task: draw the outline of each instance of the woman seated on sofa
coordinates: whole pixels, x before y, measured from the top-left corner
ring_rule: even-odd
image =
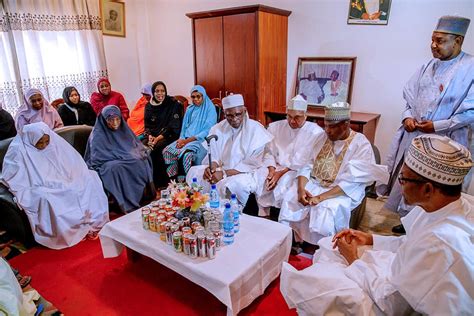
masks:
[[[64,125],[61,118],[56,110],[49,103],[44,97],[41,91],[37,89],[31,88],[24,94],[24,104],[19,109],[15,118],[17,131],[20,133],[24,125],[37,122],[44,122],[49,128],[54,129],[65,126]]]
[[[103,108],[108,105],[115,105],[119,107],[121,111],[123,119],[127,122],[129,115],[129,110],[127,105],[125,99],[121,93],[112,90],[110,82],[107,78],[99,78],[97,85],[98,91],[91,94],[90,102],[97,116],[99,116]]]
[[[152,177],[152,166],[150,157],[145,147],[136,137],[122,118],[120,110],[117,106],[109,105],[104,108],[98,118],[88,141],[85,155],[85,159],[88,166],[98,172],[102,180],[105,190],[111,194],[115,199],[123,212],[130,212],[140,207],[140,201],[144,198],[154,198],[155,194]]]
[[[217,113],[214,105],[207,95],[205,90],[201,85],[196,85],[191,90],[191,95],[192,103],[187,109],[183,121],[179,139],[167,146],[163,151],[164,160],[167,165],[167,173],[170,178],[177,176],[179,174],[186,175],[192,164],[200,164],[206,154],[206,149],[202,145],[203,140],[208,134],[211,127],[217,123]]]
[[[19,205],[25,212],[29,220],[34,237],[37,242],[49,248],[60,249],[75,245],[88,235],[93,239],[105,223],[109,221],[107,199],[100,180],[96,172],[88,169],[82,157],[72,146],[54,132],[44,122],[38,122],[23,126],[22,134],[15,137],[9,147],[3,162],[2,180],[16,198]]]
[[[85,125],[94,126],[96,118],[96,115],[90,103],[88,102],[81,101],[79,93],[75,87],[69,86],[63,90],[63,96],[64,103],[58,107],[58,112],[65,126],[74,125]]]
[[[144,137],[144,113],[146,104],[150,101],[152,93],[151,90],[153,85],[149,84],[145,84],[142,88],[141,92],[142,96],[137,102],[135,106],[130,113],[130,117],[127,121],[127,123],[135,135],[142,141]]]

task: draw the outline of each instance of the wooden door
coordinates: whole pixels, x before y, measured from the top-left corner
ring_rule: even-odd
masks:
[[[256,13],[248,13],[224,16],[223,21],[224,47],[224,73],[225,89],[227,93],[242,94],[250,117],[255,118],[257,113],[256,76]]]
[[[224,93],[224,69],[223,46],[223,21],[222,17],[213,17],[209,18],[193,19],[194,26],[195,72],[195,83],[201,85],[205,88],[208,95],[211,99],[218,97]]]

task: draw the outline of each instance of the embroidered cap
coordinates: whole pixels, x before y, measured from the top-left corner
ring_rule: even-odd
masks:
[[[292,98],[288,106],[287,105],[287,110],[290,110],[307,111],[307,102],[301,95],[297,95],[293,98]]]
[[[242,95],[240,94],[230,94],[222,99],[222,105],[224,110],[240,106],[244,106],[244,100]]]
[[[416,173],[426,178],[438,183],[448,185],[457,185],[462,184],[463,180],[473,165],[472,157],[468,149],[460,144],[445,136],[433,135],[421,135],[413,140],[405,156],[405,164]]]
[[[327,121],[343,121],[350,120],[350,104],[346,102],[336,102],[334,103],[326,106],[325,109],[325,115],[324,120]]]
[[[434,32],[438,32],[458,35],[465,36],[470,23],[470,19],[458,16],[442,16],[439,20]]]

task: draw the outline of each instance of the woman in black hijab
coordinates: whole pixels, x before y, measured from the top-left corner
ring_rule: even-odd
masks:
[[[2,140],[16,136],[17,132],[15,126],[15,122],[11,114],[5,110],[3,109],[2,104],[0,101],[0,140]]]
[[[58,112],[65,126],[72,125],[85,125],[94,126],[97,116],[94,111],[90,103],[86,102],[80,100],[80,95],[75,87],[70,86],[65,88],[63,92],[63,99],[65,103],[58,108]]]
[[[162,152],[165,147],[179,138],[182,123],[183,111],[183,106],[176,100],[172,97],[168,96],[166,86],[161,80],[152,84],[152,97],[145,107],[145,143],[152,149],[151,156],[153,164],[153,177],[156,188],[167,186],[169,179],[166,170],[166,166],[164,161]]]

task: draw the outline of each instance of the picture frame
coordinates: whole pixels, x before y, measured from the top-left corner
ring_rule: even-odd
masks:
[[[341,101],[350,103],[352,94],[353,83],[356,63],[356,57],[300,57],[298,60],[298,67],[295,94],[301,94],[307,101],[309,106],[322,107],[329,105],[335,102]]]
[[[392,0],[349,0],[349,8],[347,24],[355,24],[378,25],[387,25],[389,18],[391,4]]]
[[[122,37],[126,37],[125,3],[116,1],[106,0],[100,0],[100,10],[102,25],[102,31],[103,35],[115,36]]]

